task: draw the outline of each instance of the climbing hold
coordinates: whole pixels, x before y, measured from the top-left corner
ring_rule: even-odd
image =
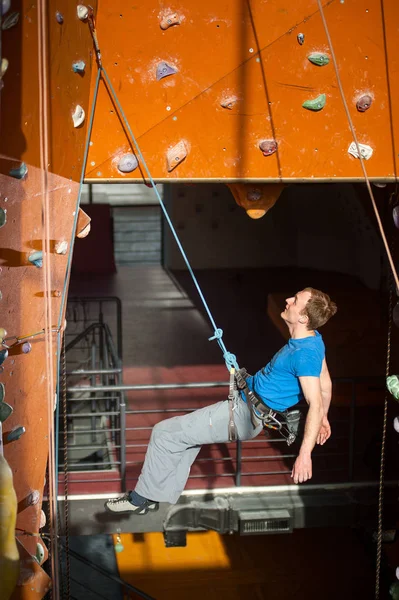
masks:
[[[397,229],[398,228],[399,230],[399,205],[398,205],[394,207],[392,212],[393,216],[394,223]]]
[[[4,383],[0,382],[0,402],[1,404],[4,400],[5,396],[5,387]]]
[[[28,168],[24,162],[22,162],[20,166],[16,168],[10,170],[9,173],[10,176],[21,180],[25,178],[28,172]]]
[[[2,208],[0,208],[0,228],[3,227],[6,223],[7,219],[7,215],[6,211]]]
[[[39,565],[41,565],[44,559],[45,554],[44,549],[42,544],[38,542],[36,548],[35,560],[37,561]]]
[[[158,81],[164,78],[172,75],[177,73],[178,71],[177,67],[172,66],[167,63],[163,61],[157,65],[156,76],[156,78]]]
[[[68,246],[68,242],[64,240],[60,240],[62,241],[58,241],[55,245],[55,251],[57,254],[64,255],[66,254]]]
[[[39,528],[42,529],[46,524],[46,515],[42,509],[40,513],[40,517]]]
[[[87,19],[89,12],[88,8],[84,5],[79,4],[78,6],[77,4],[77,15],[80,20],[84,21]]]
[[[91,226],[90,222],[91,220],[89,216],[80,208],[79,207],[78,218],[76,228],[76,237],[80,238],[84,238],[85,237],[89,234]]]
[[[304,45],[303,44],[305,40],[305,37],[303,33],[299,33],[297,36],[297,40],[300,45]]]
[[[29,506],[34,506],[38,504],[40,500],[40,493],[38,490],[34,490],[27,496],[26,501],[26,505]]]
[[[160,26],[162,30],[166,30],[170,27],[175,25],[179,25],[181,23],[181,19],[177,13],[170,13],[160,18]]]
[[[366,112],[370,107],[372,103],[372,98],[369,94],[365,94],[358,99],[356,103],[356,107],[359,112]]]
[[[7,335],[7,331],[3,328],[0,328],[0,341],[2,342]]]
[[[41,268],[43,265],[43,252],[41,251],[35,251],[29,255],[28,260],[38,268]]]
[[[61,12],[57,11],[56,12],[56,20],[58,24],[63,24],[64,20],[63,14]]]
[[[10,8],[11,4],[11,0],[1,0],[1,14],[4,15],[7,13]]]
[[[17,499],[13,483],[13,474],[4,456],[0,455],[0,546],[1,550],[0,565],[1,598],[5,600],[10,599],[17,584],[20,570],[20,560],[15,533],[17,510]]]
[[[1,402],[0,405],[0,423],[4,423],[7,419],[13,412],[13,408],[8,404],[5,402]]]
[[[133,171],[137,168],[138,164],[138,163],[137,159],[135,155],[131,153],[126,153],[120,159],[117,167],[120,172],[125,173],[129,173]]]
[[[7,358],[8,356],[8,349],[4,349],[0,351],[0,365],[2,365]]]
[[[175,168],[186,158],[187,154],[187,150],[184,142],[180,141],[177,145],[170,149],[167,153],[167,166],[169,173]]]
[[[226,96],[220,101],[220,105],[224,108],[226,108],[230,110],[234,107],[238,100],[237,96],[233,95],[228,95],[230,96]]]
[[[85,63],[83,60],[79,60],[81,61],[77,61],[72,64],[72,68],[74,73],[82,74],[84,73],[86,64]]]
[[[29,342],[25,342],[22,346],[22,352],[26,354],[30,352],[32,348],[31,344]]]
[[[399,433],[399,418],[397,417],[395,417],[393,425],[394,425],[394,427],[395,431]]]
[[[330,60],[328,55],[320,52],[315,52],[308,55],[308,59],[311,63],[316,65],[319,66],[324,66],[328,64]]]
[[[313,111],[319,111],[323,109],[326,103],[326,94],[322,94],[317,97],[317,98],[305,101],[302,105],[303,108]]]
[[[7,437],[7,441],[10,442],[16,441],[20,439],[20,437],[24,434],[26,430],[23,426],[18,426],[8,433]]]
[[[19,13],[17,12],[11,12],[2,22],[2,30],[6,30],[10,29],[16,25],[19,21]]]
[[[262,152],[264,156],[269,156],[273,154],[277,151],[278,146],[276,141],[274,140],[263,140],[259,143],[259,147]]]
[[[390,586],[389,593],[393,600],[399,600],[399,582],[397,581],[396,581]]]
[[[4,58],[2,58],[0,66],[0,78],[2,79],[8,69],[9,63],[8,59]]]
[[[371,157],[373,153],[373,149],[369,146],[364,144],[358,144],[360,150],[361,156],[363,159],[367,160]],[[347,152],[356,158],[359,158],[359,155],[357,147],[355,142],[352,142],[349,147]]]
[[[257,189],[252,189],[247,192],[247,199],[251,202],[256,202],[258,201],[262,198],[262,194],[261,190]]]
[[[84,121],[85,119],[85,112],[83,108],[79,105],[77,105],[72,115],[73,123],[75,128],[79,127]]]
[[[391,375],[386,378],[386,381],[387,389],[396,400],[399,400],[399,379],[397,375]]]
[[[120,553],[121,552],[124,550],[124,546],[120,543],[117,542],[114,547],[116,553]]]

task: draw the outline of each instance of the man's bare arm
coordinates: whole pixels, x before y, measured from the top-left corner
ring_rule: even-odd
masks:
[[[322,369],[320,377],[320,383],[322,399],[324,411],[325,416],[327,416],[331,401],[332,395],[332,383],[325,357],[322,364]]]
[[[321,426],[324,413],[321,391],[320,378],[316,377],[299,377],[299,379],[304,396],[309,406],[308,412],[305,425],[305,431],[299,454],[295,462],[291,476],[293,477],[295,483],[302,483],[312,477],[312,466],[311,453],[315,445]]]

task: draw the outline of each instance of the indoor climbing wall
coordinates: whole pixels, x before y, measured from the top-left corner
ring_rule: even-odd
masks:
[[[354,180],[364,178],[339,91],[330,49],[316,0],[247,0],[231,0],[221,3],[210,0],[170,3],[153,0],[133,5],[117,0],[111,3],[103,2],[99,8],[97,31],[104,64],[155,181],[231,180],[296,181]],[[399,24],[399,4],[391,0],[322,0],[337,60],[343,87],[370,178],[393,179],[397,174],[399,139],[399,81],[395,74],[399,68],[396,37]],[[101,85],[86,175],[89,181],[142,179],[144,172],[106,87]]]
[[[51,582],[41,565],[47,558],[47,550],[38,534],[46,520],[42,505],[49,445],[49,432],[54,422],[55,397],[49,395],[51,379],[54,391],[57,360],[57,330],[64,328],[63,303],[69,252],[71,248],[87,123],[83,113],[88,111],[92,64],[91,60],[92,40],[87,22],[78,15],[77,4],[66,0],[33,3],[2,0],[1,87],[0,216],[0,418],[2,433],[0,447],[11,469],[17,504],[17,546],[20,559],[18,585],[12,598],[42,598]],[[0,476],[0,598],[8,598],[6,586],[10,561],[15,559],[15,539],[4,528],[13,513],[13,497],[9,480]],[[53,373],[48,368],[44,333],[46,311],[50,311],[52,332],[49,349],[53,360]],[[78,233],[88,224],[82,217],[77,224]],[[49,232],[43,232],[43,213],[49,223]],[[40,8],[46,10],[43,21],[39,20]],[[49,240],[49,253],[43,245],[43,239]],[[6,465],[2,463],[2,476],[8,473]],[[48,269],[47,288],[44,277]],[[48,191],[46,208],[46,186]]]

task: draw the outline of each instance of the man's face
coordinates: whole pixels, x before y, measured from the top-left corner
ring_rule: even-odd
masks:
[[[293,297],[286,299],[286,309],[280,314],[284,321],[290,324],[296,324],[299,320],[304,318],[303,311],[308,301],[311,297],[311,292],[307,291],[300,291]]]

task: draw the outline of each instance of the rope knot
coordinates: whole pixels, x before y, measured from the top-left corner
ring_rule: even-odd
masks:
[[[219,340],[221,340],[223,335],[223,330],[219,328],[217,328],[216,330],[215,328],[214,335],[208,339],[210,340],[208,341],[212,341],[216,339]]]

